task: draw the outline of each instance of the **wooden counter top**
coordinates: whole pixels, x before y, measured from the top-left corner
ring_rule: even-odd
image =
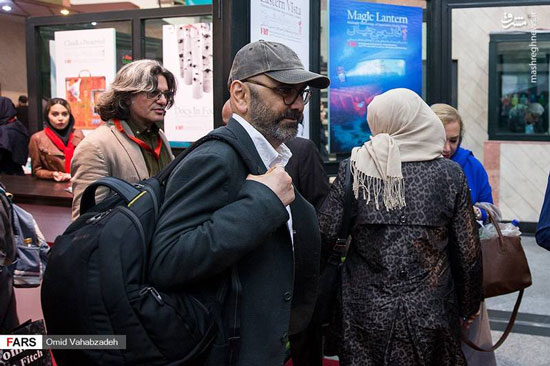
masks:
[[[70,186],[70,182],[57,182],[50,180],[39,179],[29,175],[22,176],[8,175],[1,175],[0,180],[6,188],[6,190],[14,195],[14,202],[20,204],[31,204],[57,206],[71,207],[72,203],[72,194],[64,190]]]

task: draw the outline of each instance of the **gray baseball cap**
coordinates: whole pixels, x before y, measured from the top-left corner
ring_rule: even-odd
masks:
[[[329,86],[330,80],[325,76],[305,70],[302,63],[296,53],[284,44],[259,40],[259,41],[247,44],[239,50],[235,56],[229,75],[228,82],[229,87],[234,80],[243,80],[260,74],[264,74],[282,83],[289,84],[296,84],[305,83],[310,86],[317,88],[325,88]]]

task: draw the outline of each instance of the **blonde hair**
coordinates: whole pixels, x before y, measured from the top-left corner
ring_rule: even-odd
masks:
[[[453,107],[447,104],[441,103],[436,103],[431,106],[432,111],[436,114],[443,124],[445,126],[450,123],[458,121],[460,129],[460,137],[463,137],[464,127],[462,119],[458,111]]]
[[[127,120],[129,116],[129,110],[130,100],[133,95],[142,92],[153,92],[157,89],[158,83],[158,75],[163,75],[167,81],[169,91],[175,94],[176,90],[176,82],[172,73],[165,68],[157,61],[144,59],[136,61],[126,65],[119,70],[113,82],[108,90],[100,95],[97,105],[98,112],[102,120],[107,121],[114,118]],[[167,110],[174,104],[173,94],[167,102]]]

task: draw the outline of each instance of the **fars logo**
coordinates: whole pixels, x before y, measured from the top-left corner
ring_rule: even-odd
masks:
[[[0,349],[8,350],[13,349],[42,349],[42,335],[0,335]]]

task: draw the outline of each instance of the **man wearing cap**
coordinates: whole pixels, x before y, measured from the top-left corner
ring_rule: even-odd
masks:
[[[220,287],[235,279],[231,272],[238,274],[241,290],[235,314],[228,314],[230,307],[226,304],[218,334],[203,364],[215,366],[226,365],[229,358],[237,356],[237,366],[279,366],[283,363],[288,335],[305,329],[311,317],[316,298],[319,277],[320,238],[314,208],[295,190],[284,166],[292,154],[283,142],[294,137],[310,94],[309,87],[328,87],[328,78],[305,70],[297,55],[282,43],[259,41],[245,46],[236,54],[228,80],[233,114],[227,125],[216,130],[235,140],[247,153],[248,164],[228,143],[215,140],[204,143],[190,153],[175,170],[167,182],[165,199],[152,245],[150,272],[154,286],[163,289],[186,288],[202,299],[213,299]],[[231,320],[240,322],[240,341],[229,340],[235,323],[228,324]]]

